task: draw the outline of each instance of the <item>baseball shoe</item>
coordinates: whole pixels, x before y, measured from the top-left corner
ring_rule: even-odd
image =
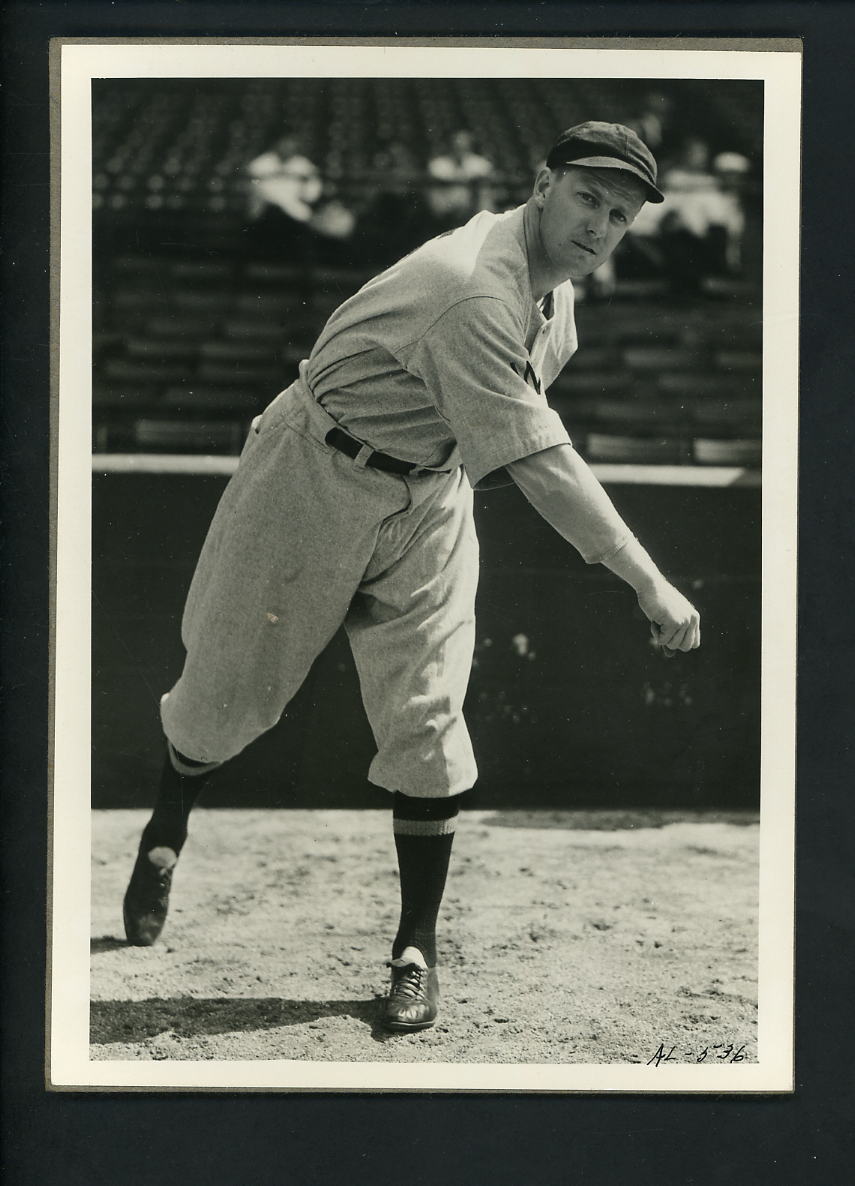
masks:
[[[388,965],[391,969],[391,988],[384,1008],[383,1022],[388,1029],[398,1032],[409,1032],[421,1030],[433,1026],[438,1015],[439,995],[438,973],[436,968],[425,968],[416,963],[400,963],[391,960]]]
[[[126,937],[129,944],[139,946],[150,946],[157,940],[166,921],[172,877],[178,857],[174,849],[164,846],[154,847],[146,851],[141,845],[123,902],[123,914]]]

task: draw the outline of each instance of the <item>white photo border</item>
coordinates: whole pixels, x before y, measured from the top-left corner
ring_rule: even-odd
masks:
[[[47,1087],[57,1090],[451,1091],[692,1093],[787,1092],[793,1089],[796,598],[801,56],[797,43],[764,39],[740,42],[665,42],[652,49],[648,40],[587,39],[533,45],[530,40],[428,39],[345,39],[234,40],[178,39],[70,40],[53,44],[55,205],[54,268],[60,271],[54,304],[53,478],[56,495],[51,807]],[[411,77],[549,77],[760,80],[764,83],[763,476],[759,1030],[757,1063],[713,1066],[402,1064],[274,1061],[91,1061],[89,1053],[89,941],[91,606],[91,82],[96,78]]]

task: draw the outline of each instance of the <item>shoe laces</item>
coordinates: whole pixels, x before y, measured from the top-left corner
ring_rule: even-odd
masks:
[[[424,993],[423,983],[427,976],[429,970],[413,963],[401,968],[399,977],[395,981],[392,991],[393,995],[407,997],[413,999],[421,997]],[[392,961],[387,961],[387,966],[394,968],[400,967]]]

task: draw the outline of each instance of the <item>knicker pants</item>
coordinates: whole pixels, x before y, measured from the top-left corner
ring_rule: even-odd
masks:
[[[160,706],[166,736],[181,753],[199,762],[222,762],[232,757],[277,722],[316,658],[344,623],[358,671],[363,700],[378,750],[367,775],[377,785],[421,798],[454,795],[472,787],[477,772],[462,709],[472,661],[478,549],[472,516],[472,492],[461,470],[402,477],[368,468],[324,443],[332,421],[300,381],[278,396],[253,426],[236,470],[215,513],[189,591],[181,629],[187,655],[182,675]]]

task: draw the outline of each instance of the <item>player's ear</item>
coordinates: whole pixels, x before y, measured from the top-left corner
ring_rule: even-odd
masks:
[[[534,182],[533,193],[534,200],[537,206],[542,208],[546,199],[546,195],[553,184],[555,179],[554,171],[545,166],[538,173]]]

